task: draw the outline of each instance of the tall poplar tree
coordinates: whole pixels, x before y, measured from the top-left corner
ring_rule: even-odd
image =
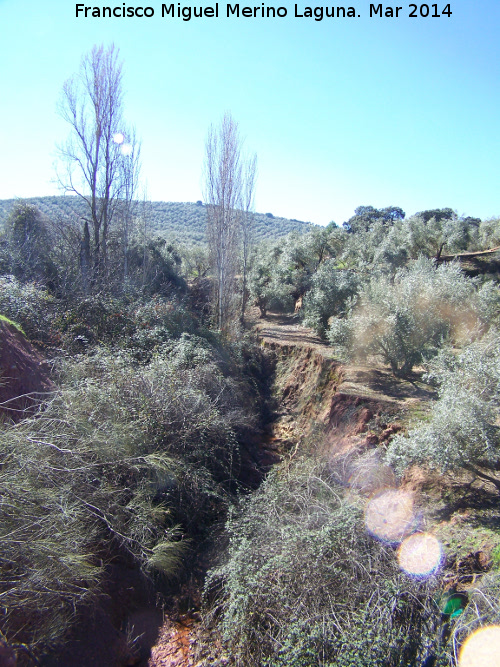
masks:
[[[206,143],[205,174],[205,199],[207,207],[207,234],[213,280],[212,298],[214,325],[227,335],[238,316],[238,300],[236,279],[243,237],[248,249],[249,231],[246,227],[249,223],[248,214],[252,202],[255,177],[255,157],[247,162],[242,153],[242,140],[239,133],[238,125],[229,113],[225,113],[217,127],[210,126]],[[248,260],[248,254],[245,254],[245,267]]]

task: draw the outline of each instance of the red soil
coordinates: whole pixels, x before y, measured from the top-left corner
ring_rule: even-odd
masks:
[[[0,414],[13,421],[21,419],[30,409],[35,407],[47,392],[54,391],[55,387],[49,377],[49,371],[48,367],[39,354],[16,327],[4,321],[0,321]]]

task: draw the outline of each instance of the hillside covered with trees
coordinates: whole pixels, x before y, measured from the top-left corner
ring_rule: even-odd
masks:
[[[145,225],[150,235],[163,237],[172,242],[179,242],[189,245],[201,245],[206,243],[206,229],[207,221],[206,206],[201,202],[194,203],[184,202],[149,202],[134,202],[136,211],[135,216],[138,225]],[[68,223],[82,217],[85,211],[85,202],[74,196],[31,197],[23,201],[36,207],[44,217],[50,220]],[[252,212],[252,225],[256,241],[260,241],[277,239],[293,231],[303,233],[311,228],[311,223],[279,217],[269,213],[264,214]],[[4,225],[18,200],[0,200],[0,225]]]

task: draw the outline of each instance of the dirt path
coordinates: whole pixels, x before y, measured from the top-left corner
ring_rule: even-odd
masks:
[[[332,356],[331,350],[316,334],[312,329],[302,326],[296,316],[292,315],[284,315],[269,313],[265,319],[258,318],[257,313],[253,310],[250,321],[259,339],[268,343],[277,343],[283,346],[290,345],[294,346],[313,347],[321,350],[325,355]]]

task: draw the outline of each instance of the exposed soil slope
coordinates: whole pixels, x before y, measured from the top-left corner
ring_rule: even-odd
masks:
[[[47,365],[38,353],[17,328],[5,321],[0,320],[0,414],[14,421],[24,417],[25,411],[34,407],[43,395],[56,389],[49,377],[49,370]]]
[[[297,439],[310,437],[314,430],[321,429],[325,445],[332,454],[363,445],[378,445],[401,428],[399,420],[415,410],[420,410],[435,394],[416,377],[411,381],[394,377],[388,368],[370,359],[370,365],[342,364],[335,358],[332,348],[324,344],[312,330],[301,326],[293,316],[280,316],[271,314],[267,320],[257,322],[255,327],[262,344],[276,354],[277,362],[275,386],[278,397],[283,408],[283,413],[275,426],[275,437],[285,437],[288,432],[288,439]]]

